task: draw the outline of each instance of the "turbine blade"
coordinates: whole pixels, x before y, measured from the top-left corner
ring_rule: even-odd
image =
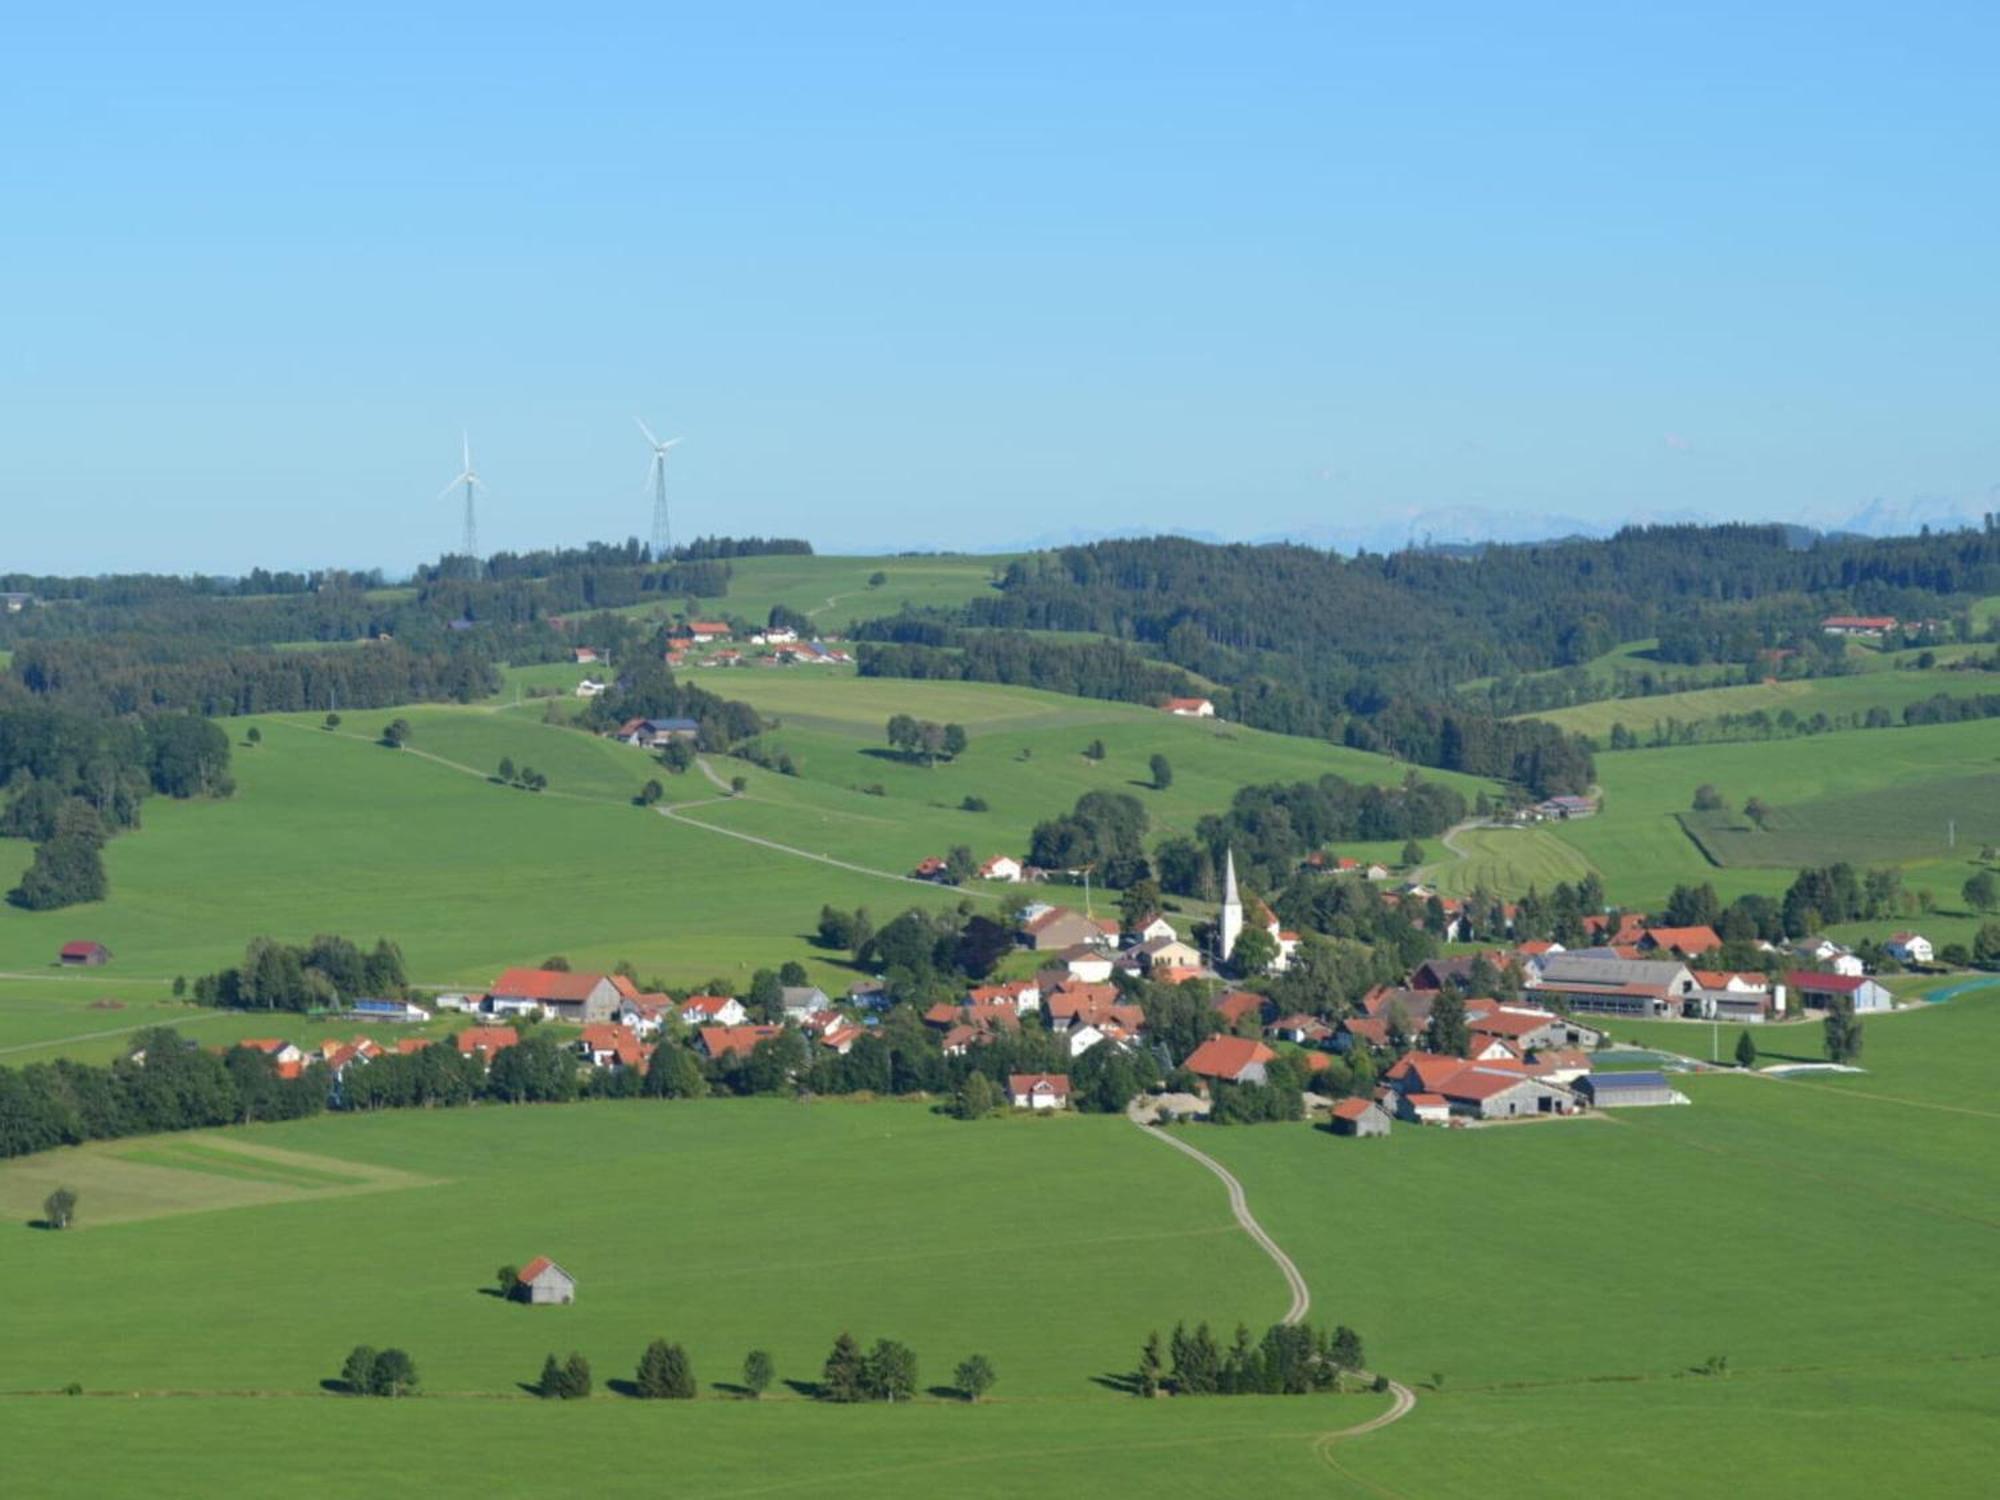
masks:
[[[464,475],[452,481],[439,492],[437,498],[442,499],[451,496],[464,482]]]
[[[678,437],[667,441],[658,445],[662,451],[675,447],[684,441],[684,438]]]
[[[643,420],[635,416],[635,421],[648,443],[657,448],[659,444],[658,440],[651,430]]]
[[[469,443],[469,431],[462,431],[463,470],[469,473],[473,470],[473,466]]]

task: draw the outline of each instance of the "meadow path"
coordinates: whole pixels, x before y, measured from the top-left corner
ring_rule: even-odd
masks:
[[[1281,1321],[1289,1326],[1302,1322],[1311,1308],[1311,1291],[1298,1267],[1254,1217],[1240,1181],[1223,1164],[1166,1130],[1146,1124],[1141,1115],[1141,1102],[1136,1098],[1126,1109],[1127,1118],[1143,1132],[1199,1162],[1224,1183],[1234,1219],[1277,1266],[1293,1297]],[[1416,1405],[1415,1393],[1400,1382],[1388,1380],[1392,1406],[1375,1417],[1349,1427],[1324,1433],[1314,1440],[1314,1451],[1335,1470],[1346,1473],[1332,1456],[1331,1449],[1338,1442],[1384,1428],[1408,1415]]]
[[[680,807],[659,804],[653,809],[660,815],[683,825],[732,838],[776,852],[875,878],[913,885],[932,891],[940,889],[937,883],[840,859],[824,853],[816,853],[747,832],[705,822],[686,816]],[[960,887],[963,894],[979,899],[998,899],[985,892]],[[690,805],[697,806],[739,800],[733,794]]]
[[[1136,1099],[1127,1112],[1127,1117],[1150,1137],[1157,1139],[1198,1162],[1224,1182],[1233,1216],[1237,1222],[1278,1268],[1291,1294],[1291,1302],[1281,1321],[1289,1326],[1303,1321],[1311,1306],[1310,1289],[1298,1267],[1260,1224],[1250,1210],[1240,1181],[1218,1161],[1166,1131],[1145,1125],[1138,1119]]]

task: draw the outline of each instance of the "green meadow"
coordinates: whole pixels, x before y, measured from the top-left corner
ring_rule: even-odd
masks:
[[[731,559],[728,593],[700,601],[707,610],[763,624],[772,608],[781,604],[809,617],[820,633],[842,633],[857,621],[896,613],[904,607],[954,607],[991,590],[995,579],[1013,559],[1010,555],[937,554],[905,557],[809,556],[776,555]],[[625,612],[646,615],[685,608],[685,598],[669,595],[660,602],[633,606]],[[877,572],[887,575],[880,585],[868,582]]]
[[[333,931],[402,943],[414,981],[443,986],[484,983],[502,966],[555,954],[607,967],[623,958],[673,982],[746,981],[754,969],[798,958],[828,983],[852,977],[807,942],[823,903],[887,912],[963,896],[901,878],[921,858],[966,843],[980,856],[1025,852],[1030,829],[1095,787],[1130,792],[1148,808],[1155,835],[1188,830],[1247,782],[1339,775],[1388,782],[1407,769],[1383,757],[1227,725],[1175,719],[1144,708],[988,685],[879,681],[800,668],[703,673],[705,686],[752,702],[783,725],[765,740],[798,759],[796,778],[713,756],[716,777],[746,776],[747,794],[733,799],[698,769],[671,776],[647,753],[555,723],[536,700],[349,713],[333,732],[314,714],[231,720],[238,794],[224,802],[149,802],[143,828],[108,845],[109,900],[49,914],[0,908],[0,974],[13,974],[46,1000],[164,1001],[167,983],[233,962],[249,938]],[[957,762],[925,768],[890,752],[881,730],[896,711],[965,723],[972,746]],[[105,970],[60,976],[52,967],[57,947],[77,936],[106,942],[117,957]],[[500,761],[537,768],[550,782],[539,795],[499,783]],[[15,1035],[0,978],[0,1044],[39,1041],[35,1023]],[[374,738],[395,716],[412,724],[410,747],[391,751]],[[0,876],[12,877],[31,854],[25,842],[0,842]],[[667,789],[662,810],[645,810],[631,800],[649,777]],[[1151,787],[1150,756],[1167,753],[1175,772],[1167,791]],[[1107,747],[1102,762],[1082,754],[1093,739]],[[984,798],[988,811],[963,811],[966,796]],[[1393,847],[1356,851],[1394,858]],[[79,1023],[66,1036],[104,1029]]]
[[[99,1144],[0,1164],[0,1260],[20,1284],[0,1362],[13,1492],[267,1493],[273,1464],[314,1493],[365,1495],[402,1487],[416,1464],[437,1494],[540,1493],[584,1475],[599,1494],[681,1487],[704,1494],[1003,1495],[1028,1481],[1091,1493],[1506,1496],[1563,1492],[1983,1495],[2000,1438],[1990,1387],[2000,1328],[1990,1293],[2000,1122],[1980,1061],[2000,1039],[2000,995],[1869,1021],[1865,1075],[1822,1083],[1724,1075],[1683,1079],[1694,1106],[1463,1132],[1397,1130],[1387,1141],[1344,1141],[1303,1125],[1186,1131],[1242,1178],[1252,1208],[1307,1275],[1317,1316],[1360,1328],[1372,1363],[1417,1389],[1413,1414],[1365,1437],[1327,1438],[1383,1409],[1378,1397],[1138,1401],[1114,1389],[1145,1331],[1183,1316],[1262,1326],[1286,1300],[1277,1272],[1233,1225],[1215,1179],[1116,1117],[946,1119],[917,1102],[748,1100],[385,1113]],[[1000,1372],[993,1400],[969,1408],[940,1392],[901,1409],[828,1409],[799,1398],[839,1330],[911,1343],[927,1390],[976,1349]],[[427,1394],[406,1403],[355,1402],[322,1391],[348,1347],[359,1341],[411,1350]],[[703,1386],[696,1403],[635,1406],[613,1386],[655,1334],[686,1343]],[[550,1254],[580,1279],[574,1307],[526,1308],[487,1295],[495,1266]],[[599,1389],[584,1403],[540,1404],[521,1392],[546,1352],[590,1357]],[[56,1181],[79,1185],[80,1227],[60,1235],[24,1227]],[[727,1389],[749,1347],[773,1352],[780,1384],[754,1404]],[[439,1441],[462,1457],[423,1466]]]
[[[1426,869],[1427,878],[1443,895],[1464,897],[1478,890],[1505,897],[1519,896],[1531,887],[1545,892],[1556,883],[1574,883],[1590,875],[1593,865],[1573,846],[1542,826],[1465,828],[1452,834],[1445,855]]]
[[[1899,717],[1904,706],[1943,693],[1953,696],[1990,693],[2000,684],[2000,672],[1879,670],[1834,677],[1791,679],[1702,689],[1658,696],[1604,700],[1528,715],[1605,743],[1618,723],[1643,738],[1657,725],[1669,722],[1705,724],[1726,714],[1743,715],[1761,710],[1774,717],[1787,710],[1802,720],[1821,712],[1830,716],[1864,714],[1871,708],[1882,708]]]

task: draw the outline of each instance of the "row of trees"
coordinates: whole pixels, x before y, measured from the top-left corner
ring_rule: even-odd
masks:
[[[1147,1336],[1131,1385],[1139,1395],[1152,1397],[1168,1391],[1176,1395],[1299,1395],[1335,1389],[1344,1374],[1365,1368],[1361,1336],[1343,1324],[1329,1331],[1304,1323],[1271,1325],[1254,1344],[1248,1327],[1239,1323],[1229,1349],[1222,1349],[1204,1321],[1191,1332],[1182,1324],[1176,1324],[1164,1355],[1157,1331]]]
[[[964,752],[969,742],[964,726],[956,723],[939,723],[898,713],[887,720],[886,735],[889,744],[911,760],[921,760],[927,766],[933,766],[939,758],[951,760]]]
[[[364,998],[402,998],[408,993],[406,967],[399,946],[382,937],[365,952],[355,941],[337,934],[317,934],[305,944],[289,944],[264,936],[250,941],[240,965],[196,978],[192,996],[198,1003],[228,1008],[304,1012],[328,1008]]]

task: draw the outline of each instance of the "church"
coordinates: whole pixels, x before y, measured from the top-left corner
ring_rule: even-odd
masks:
[[[1234,864],[1233,849],[1226,851],[1224,891],[1219,917],[1218,936],[1221,961],[1230,962],[1245,925],[1245,907],[1240,894]],[[1299,943],[1298,934],[1281,928],[1278,918],[1261,899],[1252,897],[1252,909],[1257,923],[1269,933],[1276,947],[1276,956],[1269,966],[1270,972],[1281,973],[1287,969]]]

